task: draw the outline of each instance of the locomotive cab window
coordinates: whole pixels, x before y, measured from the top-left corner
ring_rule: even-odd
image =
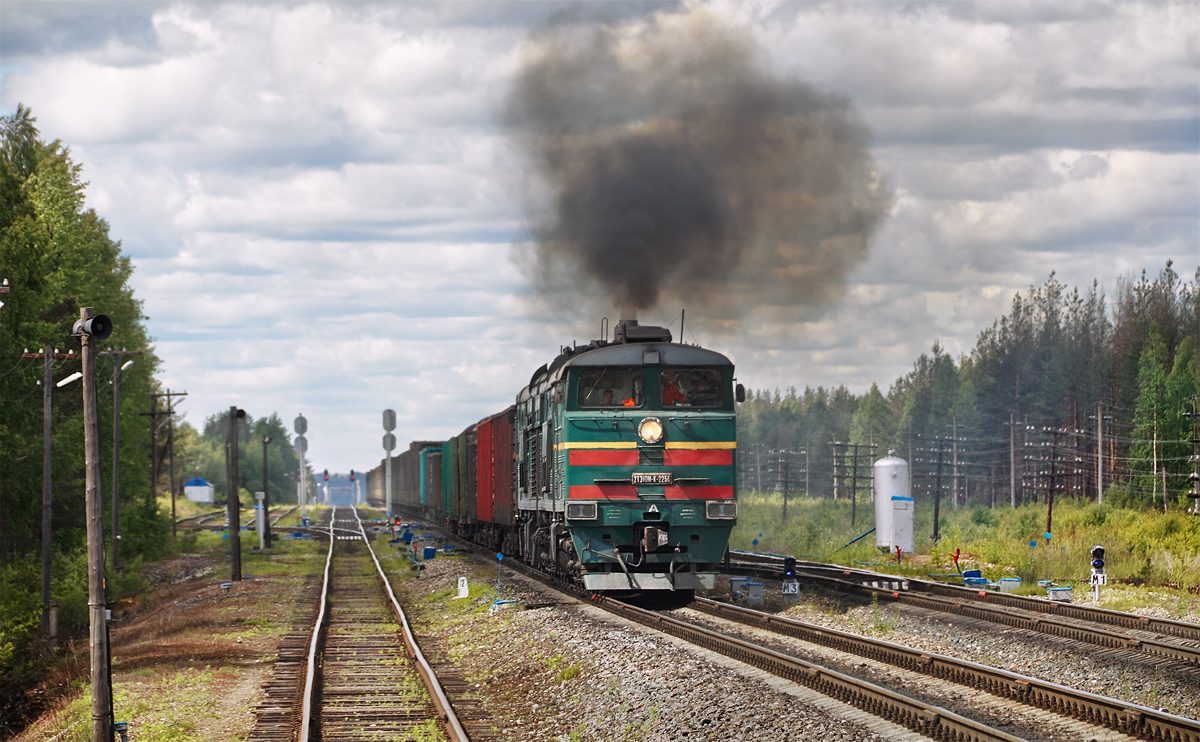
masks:
[[[586,368],[580,371],[578,389],[578,403],[580,408],[608,408],[639,407],[643,406],[645,389],[644,376],[642,369],[618,368]]]
[[[661,374],[659,386],[661,406],[665,408],[682,407],[699,407],[703,408],[720,407],[724,404],[722,375],[720,371],[714,369],[691,368],[687,369],[664,369]]]

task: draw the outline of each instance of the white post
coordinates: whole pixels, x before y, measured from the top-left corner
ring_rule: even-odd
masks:
[[[263,504],[265,496],[265,492],[255,492],[256,501],[255,505],[256,519],[256,527],[258,532],[260,551],[265,549],[265,533],[266,513]]]
[[[387,450],[386,455],[385,482],[385,495],[387,519],[390,525],[392,521],[392,470],[390,462],[391,460],[391,452]]]

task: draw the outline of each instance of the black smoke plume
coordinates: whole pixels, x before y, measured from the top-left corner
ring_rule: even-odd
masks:
[[[704,306],[711,319],[737,319],[750,311],[810,308],[837,296],[849,271],[865,256],[871,236],[889,209],[891,197],[870,156],[868,130],[847,99],[771,73],[752,35],[699,6],[621,25],[602,23],[561,24],[533,35],[522,52],[518,73],[504,112],[505,127],[531,166],[530,227],[534,242],[523,260],[539,291],[582,309],[617,308],[623,317],[662,304],[672,308]],[[581,306],[581,293],[593,306]]]

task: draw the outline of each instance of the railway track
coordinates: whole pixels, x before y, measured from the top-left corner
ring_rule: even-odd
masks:
[[[923,675],[981,690],[993,696],[1040,708],[1134,737],[1153,740],[1200,741],[1200,722],[1164,712],[997,668],[913,648],[879,639],[841,631],[698,597],[690,607],[704,614],[835,649]]]
[[[357,512],[350,508],[334,508],[325,535],[330,542],[319,593],[314,595],[316,609],[303,646],[303,660],[293,635],[283,644],[276,670],[282,692],[267,692],[268,702],[260,706],[257,725],[250,742],[318,742],[371,742],[398,739],[444,740],[463,742],[469,739],[430,665],[425,658],[379,564]]]
[[[965,717],[938,706],[800,658],[781,653],[754,643],[614,599],[589,593],[573,585],[567,584],[519,563],[506,562],[505,566],[615,615],[758,668],[791,682],[814,689],[818,692],[932,739],[977,742],[1025,742],[1023,739],[986,723]],[[445,534],[454,540],[462,540],[451,534]]]
[[[991,696],[994,700],[975,702],[982,710],[971,718],[843,672],[691,622],[601,596],[592,595],[522,565],[508,563],[508,567],[625,618],[759,668],[777,676],[805,686],[934,739],[963,740],[1018,740],[1022,739],[979,718],[1011,711],[1014,702],[1052,719],[1069,733],[1112,731],[1105,739],[1136,739],[1200,742],[1200,722],[1134,703],[1095,694],[989,666],[700,598],[691,607],[711,616],[809,642],[888,665],[900,671],[927,676],[964,690],[973,689]],[[954,697],[971,694],[952,691]]]
[[[176,526],[183,528],[190,528],[219,531],[224,529],[226,525],[224,518],[227,512],[223,509],[204,514],[177,519]],[[268,517],[275,516],[270,520],[270,524],[273,529],[280,520],[296,510],[298,506],[283,506],[270,509]],[[256,518],[252,509],[249,516],[240,522],[241,528],[252,528],[256,522]]]
[[[818,563],[797,562],[797,578],[841,592],[854,593],[927,609],[1062,637],[1102,647],[1162,657],[1193,667],[1200,665],[1200,626],[1189,623],[994,591],[969,588]],[[732,551],[728,571],[778,579],[783,577],[783,556]]]

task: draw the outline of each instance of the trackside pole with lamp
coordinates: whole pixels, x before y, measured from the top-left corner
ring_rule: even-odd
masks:
[[[1105,548],[1100,545],[1094,545],[1091,550],[1091,564],[1090,583],[1093,588],[1093,596],[1095,601],[1099,603],[1100,586],[1107,585],[1107,577],[1105,569]]]
[[[108,635],[108,614],[105,595],[103,518],[100,485],[100,463],[95,341],[106,339],[112,333],[112,323],[106,315],[95,315],[91,307],[81,308],[80,319],[74,324],[72,335],[80,338],[82,363],[85,460],[85,490],[88,567],[89,641],[91,660],[91,690],[92,742],[111,742],[113,730],[112,690]]]
[[[246,417],[246,411],[231,405],[229,413],[230,420],[229,437],[229,469],[226,480],[226,504],[231,560],[231,581],[236,582],[242,579],[240,543],[240,481],[238,455],[239,446],[238,431],[238,421]]]

